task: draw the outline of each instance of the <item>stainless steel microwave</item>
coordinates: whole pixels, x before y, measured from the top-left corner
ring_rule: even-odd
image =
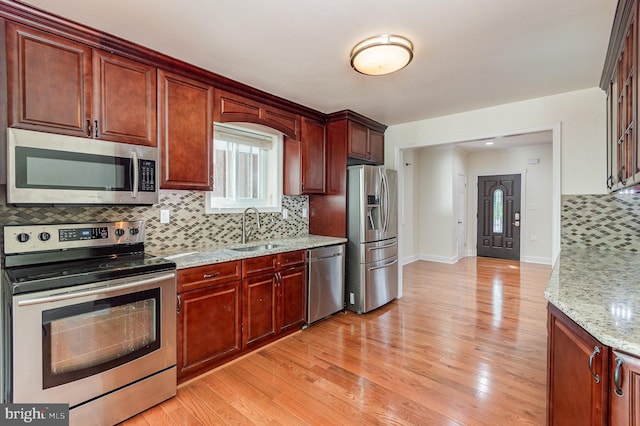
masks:
[[[158,202],[158,148],[110,142],[106,141],[10,128],[7,131],[7,203],[17,205],[43,204],[48,205],[92,205],[101,204],[150,205]]]

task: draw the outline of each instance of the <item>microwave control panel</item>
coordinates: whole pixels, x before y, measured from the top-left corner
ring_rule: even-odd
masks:
[[[156,166],[155,161],[151,160],[139,160],[139,171],[140,173],[139,186],[138,190],[142,192],[155,192],[155,174]]]

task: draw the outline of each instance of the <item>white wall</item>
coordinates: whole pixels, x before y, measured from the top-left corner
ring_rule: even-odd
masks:
[[[473,189],[468,192],[468,217],[474,219],[469,221],[468,234],[469,248],[468,255],[476,255],[475,245],[477,241],[477,223],[475,219],[478,208],[477,203],[477,192],[476,188],[478,176],[487,175],[510,174],[521,174],[522,186],[521,213],[521,261],[551,264],[552,247],[552,145],[548,144],[529,147],[473,152],[469,154],[469,187]],[[539,164],[528,164],[528,159],[539,159]]]
[[[452,115],[392,126],[385,132],[385,160],[388,167],[400,168],[400,152],[405,149],[445,144],[553,128],[560,134],[559,140],[554,134],[554,160],[558,165],[553,174],[559,173],[560,189],[561,194],[606,194],[606,170],[605,157],[606,133],[605,94],[598,88],[592,88]],[[559,234],[559,194],[554,194],[554,215],[552,219],[555,232]],[[407,234],[416,230],[419,223],[406,222],[400,235],[401,241],[407,239]],[[420,205],[415,218],[423,223],[424,206]],[[559,249],[559,235],[555,237],[552,257],[556,256]],[[402,252],[403,259],[419,256],[420,252]],[[419,251],[430,244],[422,241],[425,233],[421,232]],[[413,183],[412,191],[421,185],[419,180]]]
[[[400,215],[400,222],[399,235],[403,236],[399,242],[401,255],[409,253],[411,257],[405,260],[406,263],[413,261],[418,260],[417,253],[419,253],[419,243],[420,239],[419,235],[420,221],[418,217],[419,198],[418,189],[420,185],[416,183],[417,177],[417,172],[419,171],[418,160],[415,150],[406,150],[402,152],[403,157],[399,167],[405,172],[398,175],[404,179],[399,184],[404,188],[403,197],[399,211]]]

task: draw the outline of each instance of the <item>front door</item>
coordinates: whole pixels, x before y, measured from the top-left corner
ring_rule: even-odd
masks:
[[[500,258],[514,260],[520,260],[520,234],[521,216],[520,212],[521,194],[521,176],[519,174],[507,175],[479,176],[478,181],[477,256]]]

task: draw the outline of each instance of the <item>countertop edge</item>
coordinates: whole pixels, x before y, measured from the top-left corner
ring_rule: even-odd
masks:
[[[601,343],[612,348],[640,358],[640,327],[635,328],[633,318],[635,307],[640,305],[640,287],[636,291],[630,278],[640,271],[640,255],[633,253],[610,252],[595,250],[579,249],[563,250],[554,266],[544,294],[548,302],[557,308]],[[635,267],[636,262],[639,266]]]
[[[277,239],[271,239],[267,241],[254,241],[244,244],[216,244],[204,247],[187,249],[173,250],[149,250],[148,252],[153,255],[174,261],[178,270],[182,269],[245,259],[294,251],[346,243],[348,240],[344,238],[313,235],[308,235]],[[234,251],[235,248],[258,245],[267,243],[276,245],[276,247],[257,251]]]

